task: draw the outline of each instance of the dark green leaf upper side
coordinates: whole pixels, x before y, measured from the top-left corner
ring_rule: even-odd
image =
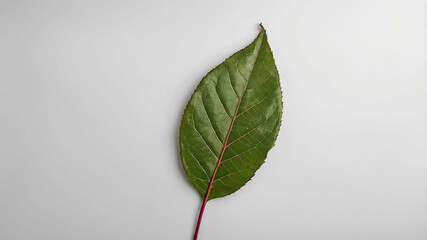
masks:
[[[202,80],[192,96],[186,108],[181,122],[180,137],[181,157],[184,168],[190,180],[203,197],[205,195],[214,170],[219,162],[218,169],[214,177],[209,199],[225,196],[236,191],[252,178],[258,168],[263,164],[268,152],[273,146],[280,127],[282,112],[282,98],[278,74],[264,28],[262,28],[258,36],[250,45],[234,54],[207,74]]]

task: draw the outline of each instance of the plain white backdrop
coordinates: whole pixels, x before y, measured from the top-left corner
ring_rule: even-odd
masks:
[[[0,0],[0,240],[136,240],[191,239],[201,199],[184,174],[180,163],[178,143],[178,129],[185,104],[200,80],[207,72],[254,39],[261,21],[266,29],[280,75],[284,98],[283,124],[276,145],[253,180],[235,194],[208,202],[199,236],[200,240],[234,239],[257,240],[427,240],[427,101],[426,0],[378,0],[208,1],[26,1]]]

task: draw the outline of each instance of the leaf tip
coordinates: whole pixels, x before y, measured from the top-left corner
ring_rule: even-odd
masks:
[[[265,29],[262,24],[261,22],[259,25],[261,27],[261,31],[265,30]]]

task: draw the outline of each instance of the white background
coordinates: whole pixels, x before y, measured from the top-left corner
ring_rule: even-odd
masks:
[[[261,240],[265,239],[304,240],[427,240],[427,141],[426,2],[411,0],[393,1],[329,0],[259,1],[10,1],[0,0],[0,240],[110,240],[191,239],[201,200],[183,172],[179,159],[178,129],[185,104],[203,76],[227,57],[251,42],[258,33],[260,21],[265,26],[281,78],[284,97],[283,125],[275,146],[253,180],[235,194],[208,202],[200,233],[200,240],[234,239]]]

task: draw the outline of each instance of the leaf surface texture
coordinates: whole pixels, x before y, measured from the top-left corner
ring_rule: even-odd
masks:
[[[253,42],[227,59],[207,74],[202,80],[189,101],[183,115],[180,130],[180,139],[181,157],[184,168],[191,182],[204,198],[206,194],[212,179],[208,200],[225,196],[236,191],[246,184],[264,162],[277,137],[281,122],[282,110],[282,95],[279,80],[279,76],[267,38],[265,29],[261,26],[261,31]]]

